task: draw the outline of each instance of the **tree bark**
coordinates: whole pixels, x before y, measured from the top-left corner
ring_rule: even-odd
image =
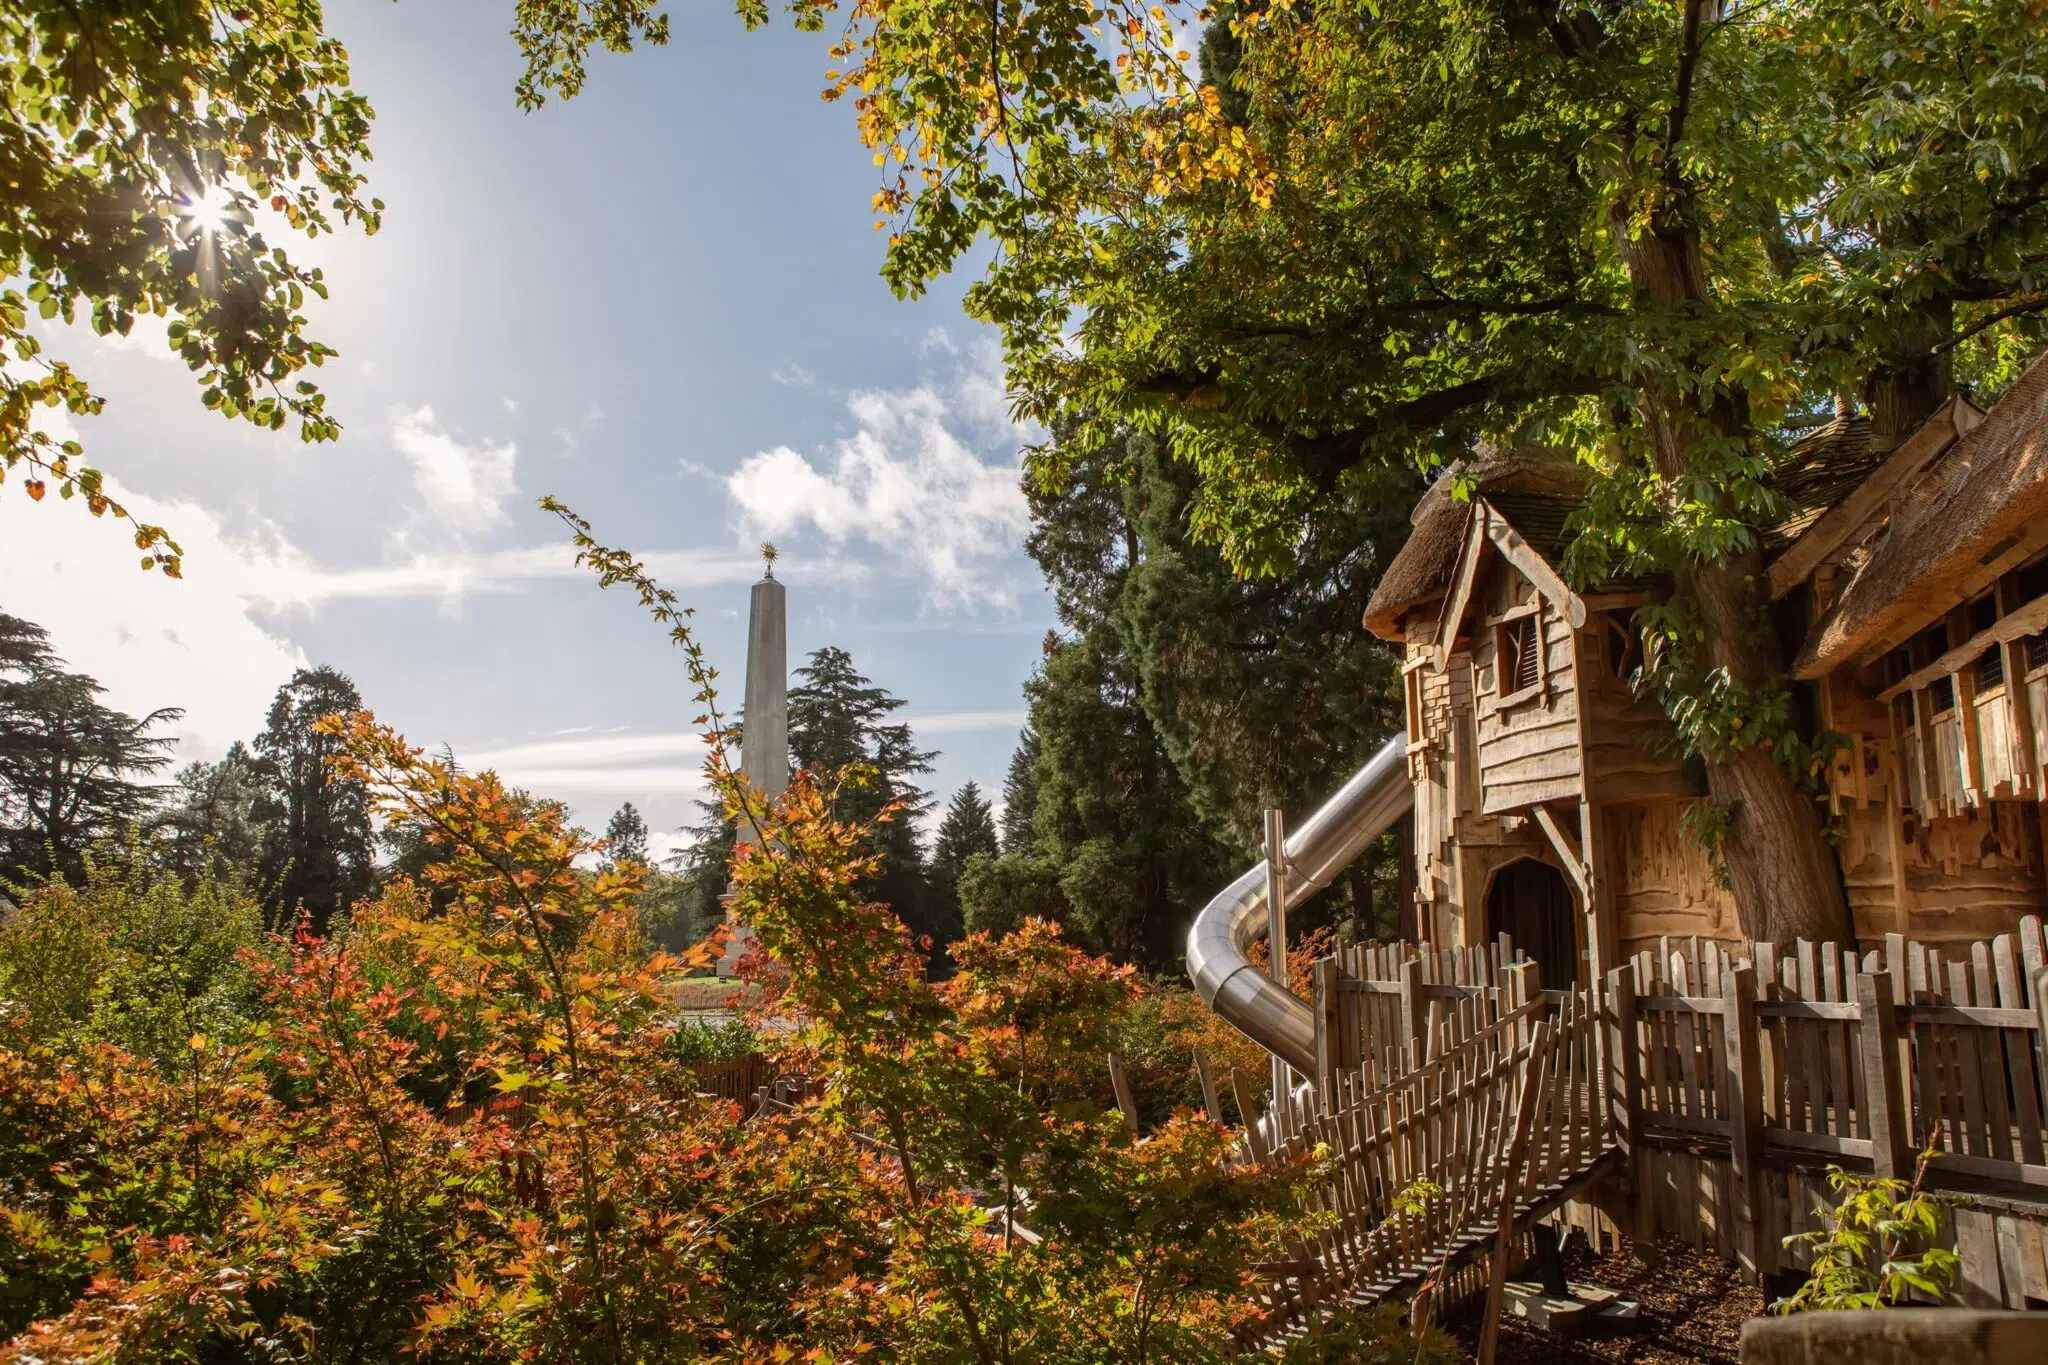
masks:
[[[1954,302],[1943,296],[1922,303],[1887,348],[1887,361],[1872,373],[1865,386],[1874,450],[1889,451],[1914,434],[1954,391],[1952,352],[1941,348],[1954,331]]]
[[[1721,851],[1744,934],[1753,940],[1789,941],[1802,936],[1818,941],[1854,938],[1843,883],[1815,802],[1767,749],[1753,747],[1705,757],[1710,795],[1727,809],[1727,825]],[[1724,669],[1735,683],[1754,690],[1786,675],[1786,661],[1760,589],[1762,563],[1757,551],[1691,563],[1675,573],[1677,590],[1693,604],[1703,630],[1701,671]],[[1640,236],[1615,223],[1636,296],[1654,308],[1682,307],[1707,300],[1708,286],[1697,234],[1684,223],[1681,208],[1666,207],[1664,219]],[[1723,394],[1706,413],[1653,383],[1645,388],[1642,413],[1658,475],[1670,487],[1688,482],[1696,436],[1749,437],[1749,416],[1736,395]]]

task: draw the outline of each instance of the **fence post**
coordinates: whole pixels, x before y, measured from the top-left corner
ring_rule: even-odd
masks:
[[[1909,1178],[1915,1162],[1908,1136],[1904,1098],[1898,1064],[1899,1029],[1891,975],[1857,974],[1855,985],[1860,1018],[1861,1052],[1872,1142],[1874,1174],[1883,1178]]]
[[[1404,1067],[1419,1065],[1424,1059],[1418,1046],[1423,1040],[1423,1010],[1425,1002],[1420,990],[1420,963],[1418,958],[1410,955],[1400,966],[1398,975],[1401,1037]]]
[[[1138,1114],[1122,1058],[1118,1052],[1112,1050],[1108,1055],[1108,1067],[1114,1094],[1128,1130],[1135,1136],[1138,1131]]]
[[[1192,1058],[1201,1089],[1206,1113],[1211,1121],[1219,1125],[1225,1122],[1213,1069],[1205,1049],[1198,1044],[1192,1048]]]
[[[1313,970],[1316,1059],[1315,1087],[1324,1114],[1333,1113],[1336,1077],[1342,1046],[1340,1015],[1341,992],[1337,961],[1332,957],[1316,961]]]
[[[1731,1166],[1745,1245],[1753,1269],[1761,1274],[1775,1267],[1776,1257],[1762,1226],[1760,1203],[1763,1118],[1760,1039],[1756,1001],[1756,974],[1753,966],[1744,964],[1723,976],[1725,1052],[1730,1070]]]
[[[2036,972],[2030,984],[2033,1003],[2037,1014],[2038,1026],[2034,1033],[2034,1044],[2035,1056],[2040,1075],[2040,1090],[2043,1095],[2048,1095],[2048,966]]]

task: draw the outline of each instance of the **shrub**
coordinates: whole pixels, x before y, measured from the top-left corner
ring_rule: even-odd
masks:
[[[187,1039],[196,1033],[220,1037],[237,1036],[258,1011],[261,999],[249,955],[267,953],[259,905],[238,881],[207,876],[188,889],[178,877],[157,871],[141,856],[87,860],[81,886],[50,879],[25,890],[18,906],[0,922],[0,1000],[11,1003],[17,1025],[38,1041],[80,1048],[103,1041],[169,1065],[182,1059]]]
[[[1807,1245],[1813,1250],[1808,1279],[1792,1296],[1772,1303],[1773,1313],[1861,1310],[1891,1307],[1914,1290],[1938,1302],[1952,1285],[1959,1262],[1954,1253],[1932,1244],[1939,1234],[1944,1202],[1921,1187],[1935,1151],[1921,1152],[1913,1181],[1850,1175],[1838,1167],[1829,1167],[1829,1185],[1842,1198],[1833,1209],[1823,1210],[1824,1228],[1785,1237],[1785,1246]]]

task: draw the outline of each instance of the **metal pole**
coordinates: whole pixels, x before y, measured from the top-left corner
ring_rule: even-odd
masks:
[[[1271,980],[1285,991],[1289,982],[1287,947],[1288,942],[1284,816],[1280,809],[1273,808],[1263,811],[1265,854],[1265,881]],[[1291,1088],[1289,1068],[1277,1055],[1271,1060],[1275,1113],[1281,1100]]]

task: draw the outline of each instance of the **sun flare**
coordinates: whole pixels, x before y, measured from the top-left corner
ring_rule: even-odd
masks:
[[[212,236],[225,230],[233,219],[235,207],[234,199],[222,186],[210,186],[200,195],[188,195],[180,202],[177,213],[188,231]]]

